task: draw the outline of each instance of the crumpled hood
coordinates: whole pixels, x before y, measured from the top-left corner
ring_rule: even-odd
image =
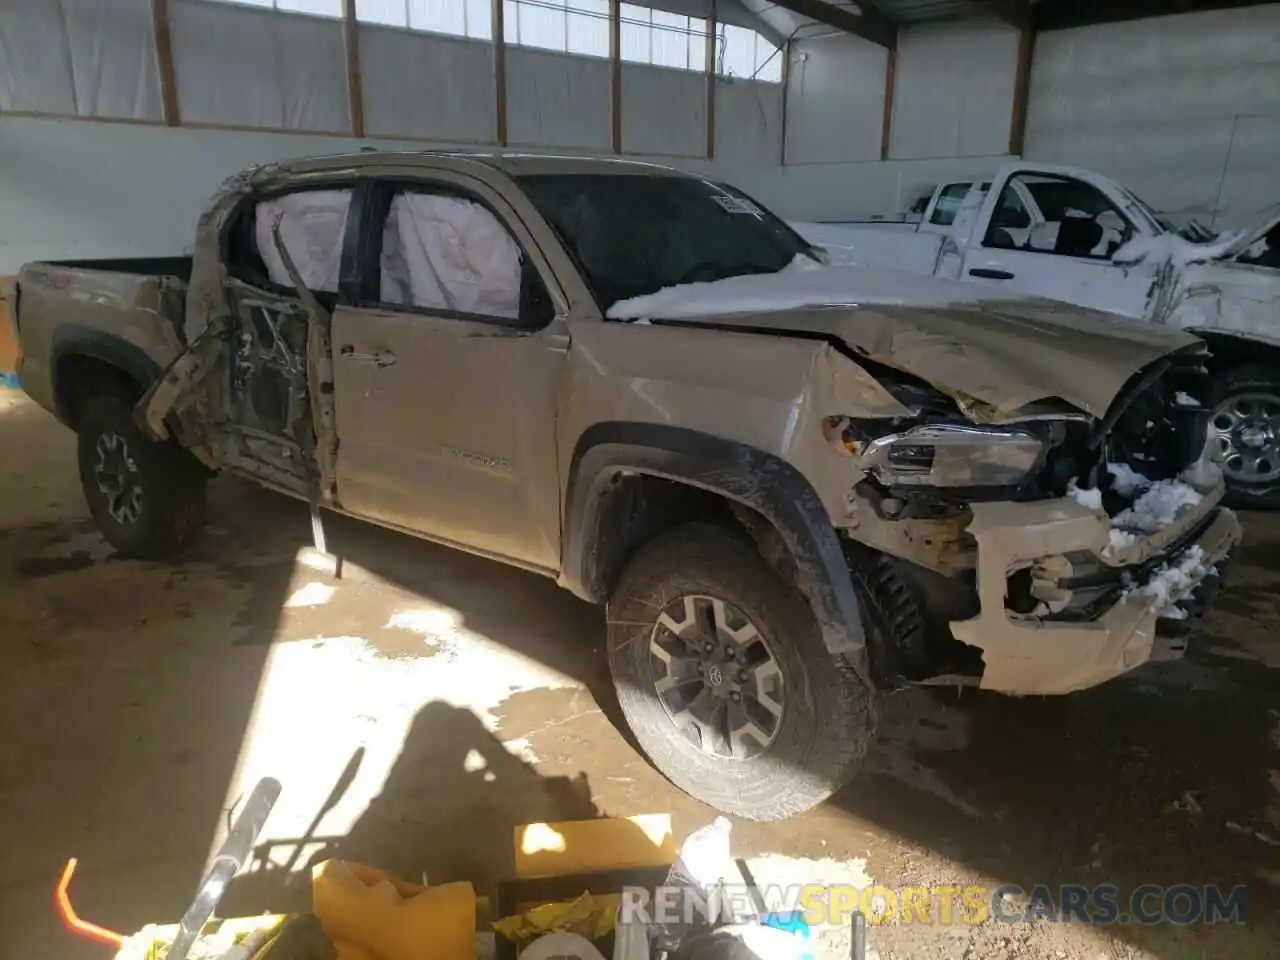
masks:
[[[747,275],[706,283],[684,284],[614,304],[607,313],[610,319],[692,323],[836,337],[857,353],[917,376],[954,397],[971,418],[990,422],[1005,419],[1030,403],[1058,398],[1094,417],[1102,417],[1128,379],[1158,358],[1201,343],[1189,333],[1059,302],[994,291],[984,286],[889,270],[822,265],[800,256],[778,273]]]
[[[1148,365],[1172,353],[1204,346],[1197,338],[1177,330],[1046,300],[1022,300],[951,306],[946,308],[893,306],[861,307],[826,307],[770,313],[723,315],[714,318],[662,320],[666,323],[694,322],[728,327],[837,337],[856,353],[914,375],[954,397],[972,419],[990,422],[1002,421],[1029,404],[1057,398],[1094,417],[1101,418],[1130,378]]]

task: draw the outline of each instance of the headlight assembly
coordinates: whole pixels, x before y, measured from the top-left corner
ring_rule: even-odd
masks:
[[[1046,441],[1030,432],[1017,428],[983,427],[955,424],[925,425],[874,436],[849,418],[835,418],[827,423],[827,436],[836,448],[854,457],[865,472],[887,487],[943,488],[1017,487],[1032,479],[1042,465],[1046,451]]]

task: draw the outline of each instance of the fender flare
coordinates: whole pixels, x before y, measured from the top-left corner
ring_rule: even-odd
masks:
[[[625,422],[606,422],[591,426],[578,440],[572,458],[566,490],[561,584],[583,599],[598,603],[606,600],[603,587],[593,575],[594,557],[590,547],[596,541],[606,490],[621,473],[640,473],[707,490],[758,512],[778,531],[796,561],[800,589],[809,601],[819,621],[825,645],[833,655],[854,655],[866,648],[861,606],[836,533],[816,490],[795,467],[775,455],[744,444],[681,427]]]
[[[76,324],[61,325],[54,331],[51,348],[51,366],[52,390],[59,418],[65,423],[70,423],[69,411],[65,405],[66,392],[60,388],[58,371],[62,361],[72,356],[95,359],[117,369],[137,383],[142,392],[163,375],[160,366],[140,347],[118,336],[99,330]]]

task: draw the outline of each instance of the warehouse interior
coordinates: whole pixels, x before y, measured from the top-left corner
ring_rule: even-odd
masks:
[[[716,810],[676,788],[648,761],[619,706],[605,649],[606,614],[543,576],[336,514],[325,523],[329,554],[342,557],[342,577],[316,559],[307,506],[229,475],[211,480],[206,535],[177,562],[124,559],[101,534],[82,493],[75,433],[24,391],[23,303],[14,282],[29,263],[191,257],[209,198],[244,168],[313,156],[410,151],[619,159],[657,164],[735,187],[788,223],[912,225],[938,185],[989,181],[1011,162],[1079,168],[1119,185],[1170,229],[1243,237],[1280,210],[1280,3],[1215,0],[310,0],[10,0],[0,5],[0,675],[6,678],[0,745],[0,956],[92,959],[111,952],[64,929],[51,900],[62,865],[77,857],[76,910],[111,929],[129,931],[181,916],[242,799],[261,776],[284,786],[247,867],[228,889],[222,916],[307,909],[312,865],[329,857],[373,865],[416,883],[472,882],[479,890],[512,876],[511,831],[527,824],[666,813],[677,841],[714,819]],[[1275,956],[1280,928],[1280,513],[1248,508],[1223,590],[1177,662],[1150,664],[1079,694],[1011,697],[938,685],[908,687],[878,699],[878,733],[855,780],[814,809],[778,823],[733,819],[734,847],[765,883],[940,889],[1025,892],[1064,886],[1246,891],[1239,922],[1084,923],[896,914],[871,923],[870,954],[879,957],[1122,960]],[[814,929],[811,960],[851,956],[848,929]],[[1270,323],[1280,323],[1280,280],[1264,278],[1269,301]]]

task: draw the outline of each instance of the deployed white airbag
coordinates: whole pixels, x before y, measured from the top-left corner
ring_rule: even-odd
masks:
[[[317,190],[294,193],[259,203],[255,215],[255,243],[273,283],[289,288],[294,285],[276,248],[273,232],[274,223],[279,219],[281,238],[305,284],[311,291],[336,292],[338,288],[343,236],[351,197],[349,190]]]
[[[521,250],[506,229],[486,207],[468,199],[408,192],[394,197],[384,231],[381,264],[381,301],[388,303],[509,318],[518,317],[521,279]]]

